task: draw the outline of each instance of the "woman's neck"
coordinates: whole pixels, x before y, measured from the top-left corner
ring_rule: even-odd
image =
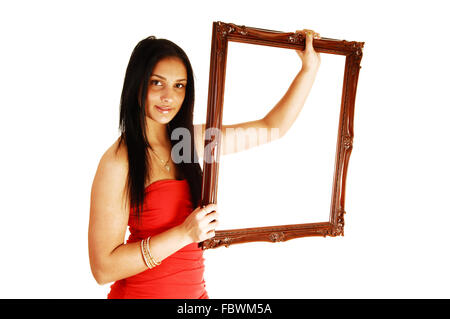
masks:
[[[162,124],[155,122],[151,120],[147,120],[146,132],[148,141],[151,146],[166,146],[170,145],[170,140],[167,132],[167,128],[166,124]]]

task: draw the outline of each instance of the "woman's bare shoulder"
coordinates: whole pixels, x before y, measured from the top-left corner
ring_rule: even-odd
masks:
[[[122,142],[121,145],[117,139],[104,153],[101,158],[97,170],[96,179],[102,184],[106,183],[109,184],[119,184],[123,185],[126,180],[128,172],[128,162],[126,146]]]
[[[128,164],[127,152],[126,147],[124,143],[119,143],[119,140],[116,140],[104,153],[101,158],[99,165],[103,165],[110,166],[115,169],[122,169],[127,168]]]

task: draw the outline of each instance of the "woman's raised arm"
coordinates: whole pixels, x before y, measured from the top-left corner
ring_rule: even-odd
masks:
[[[221,132],[222,140],[220,153],[224,155],[246,150],[252,147],[267,143],[284,136],[294,123],[301,111],[312,87],[318,70],[320,65],[320,54],[315,51],[312,44],[314,38],[320,38],[320,35],[311,30],[306,30],[296,31],[306,34],[306,42],[304,51],[297,50],[296,52],[302,60],[302,67],[300,71],[294,79],[287,91],[281,99],[267,114],[264,118],[253,121],[229,125],[223,125]],[[194,126],[196,146],[200,158],[203,157],[205,132],[205,124]]]

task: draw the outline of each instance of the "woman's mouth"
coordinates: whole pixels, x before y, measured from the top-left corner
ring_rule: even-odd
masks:
[[[172,109],[173,108],[163,107],[156,106],[156,108],[160,113],[164,114],[168,114]]]

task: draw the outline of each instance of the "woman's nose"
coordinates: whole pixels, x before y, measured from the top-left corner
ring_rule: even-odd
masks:
[[[173,94],[174,93],[169,90],[171,89],[166,88],[161,92],[161,96],[160,97],[162,102],[165,103],[172,103],[173,99],[172,93]]]

